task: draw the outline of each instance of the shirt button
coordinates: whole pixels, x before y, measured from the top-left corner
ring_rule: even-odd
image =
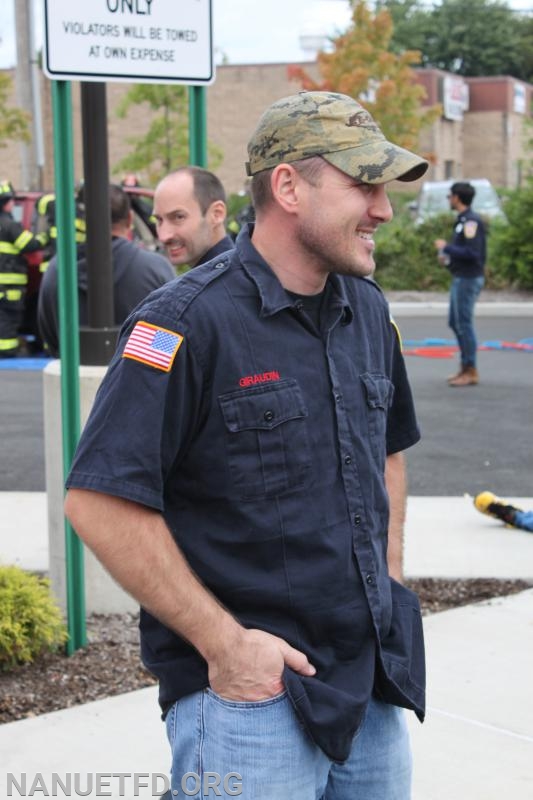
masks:
[[[357,513],[354,517],[353,521],[356,526],[360,525],[361,521],[361,516],[358,514]]]
[[[268,422],[272,421],[274,417],[274,413],[272,410],[268,410],[264,412],[264,420]]]
[[[336,402],[340,402],[342,398],[342,395],[338,392],[334,394],[334,397]]]
[[[352,458],[350,455],[346,455],[344,458],[344,462],[347,466],[348,465],[352,463]]]
[[[369,585],[373,585],[374,583],[374,578],[372,574],[369,573],[365,576],[366,582]]]

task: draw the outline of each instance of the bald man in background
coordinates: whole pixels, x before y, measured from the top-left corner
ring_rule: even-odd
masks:
[[[187,266],[192,268],[204,263],[233,248],[233,242],[226,232],[225,224],[227,211],[225,190],[219,179],[211,172],[200,167],[188,166],[175,170],[162,179],[155,190],[153,213],[156,221],[157,234],[172,265],[177,268]]]

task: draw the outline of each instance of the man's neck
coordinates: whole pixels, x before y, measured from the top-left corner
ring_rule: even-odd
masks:
[[[130,231],[128,226],[127,228],[119,225],[111,225],[111,233],[112,237],[117,237],[126,239],[130,239],[129,235]]]
[[[301,295],[315,295],[321,292],[326,284],[327,275],[317,266],[314,270],[309,254],[303,252],[293,237],[280,225],[273,225],[265,223],[256,223],[252,237],[253,245],[275,274],[283,287],[290,292]]]
[[[221,235],[217,236],[216,241],[211,242],[208,249],[205,252],[193,265],[191,262],[190,266],[191,268],[199,265],[204,263],[209,260],[208,254],[225,238],[226,234],[225,230],[223,230]]]
[[[222,230],[217,232],[209,248],[209,250],[213,249],[217,245],[225,238],[226,234],[226,232],[224,228]]]

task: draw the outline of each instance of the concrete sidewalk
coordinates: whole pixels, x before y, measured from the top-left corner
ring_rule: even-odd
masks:
[[[448,313],[449,303],[447,299],[439,299],[437,300],[416,300],[412,301],[406,300],[399,301],[391,300],[389,304],[391,312],[394,317],[411,316],[439,316],[446,317]],[[521,317],[533,317],[533,302],[482,302],[476,303],[475,313],[476,317],[504,317],[508,316]]]
[[[449,305],[449,291],[388,290],[384,290],[385,295],[389,303],[393,316],[397,317],[406,316],[440,316],[447,317]],[[503,317],[507,316],[522,317],[533,317],[533,292],[517,292],[483,289],[476,305],[475,312],[476,316]]]
[[[425,630],[428,660],[428,716],[423,726],[409,713],[415,764],[413,800],[500,800],[504,796],[517,800],[529,800],[533,795],[533,693],[530,688],[533,671],[533,589],[514,595],[425,617]],[[91,778],[94,789],[85,797],[150,797],[162,791],[169,764],[168,748],[156,701],[156,688],[151,688],[30,719],[0,726],[0,797],[22,796],[14,783],[8,795],[8,774],[12,775],[20,787],[26,774],[26,797],[36,785],[35,796],[44,796],[43,785],[52,797],[53,772],[64,784],[70,774],[74,797],[74,773],[79,773],[79,790],[85,791]],[[406,529],[406,572],[407,576],[524,578],[533,580],[533,534],[508,529],[476,512],[469,498],[411,497],[408,504],[408,521]],[[0,493],[0,561],[47,571],[46,500],[45,493]],[[533,508],[533,498],[508,498],[525,507]],[[99,792],[96,784],[98,773],[118,776],[102,778]],[[55,796],[67,796],[59,784]],[[135,794],[135,773],[140,784]],[[34,784],[40,773],[43,782]]]
[[[427,651],[428,701],[427,718],[421,727],[410,714],[410,722],[415,766],[413,800],[530,800],[533,796],[533,693],[530,688],[533,665],[533,589],[516,595],[468,606],[426,617],[424,623]]]

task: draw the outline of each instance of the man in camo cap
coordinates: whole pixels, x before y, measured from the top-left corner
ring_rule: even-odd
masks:
[[[263,116],[248,148],[256,222],[242,228],[233,250],[197,267],[153,295],[130,316],[86,427],[68,481],[67,513],[81,537],[95,550],[107,568],[141,603],[142,660],[159,679],[161,705],[172,750],[172,793],[205,793],[213,786],[220,797],[241,795],[249,800],[348,800],[409,800],[411,765],[404,706],[423,718],[425,702],[423,636],[417,596],[400,584],[405,488],[403,450],[419,441],[419,433],[403,358],[384,297],[373,281],[375,232],[393,215],[384,185],[392,179],[413,180],[424,174],[427,162],[387,141],[365,110],[350,97],[313,91],[276,102]]]

